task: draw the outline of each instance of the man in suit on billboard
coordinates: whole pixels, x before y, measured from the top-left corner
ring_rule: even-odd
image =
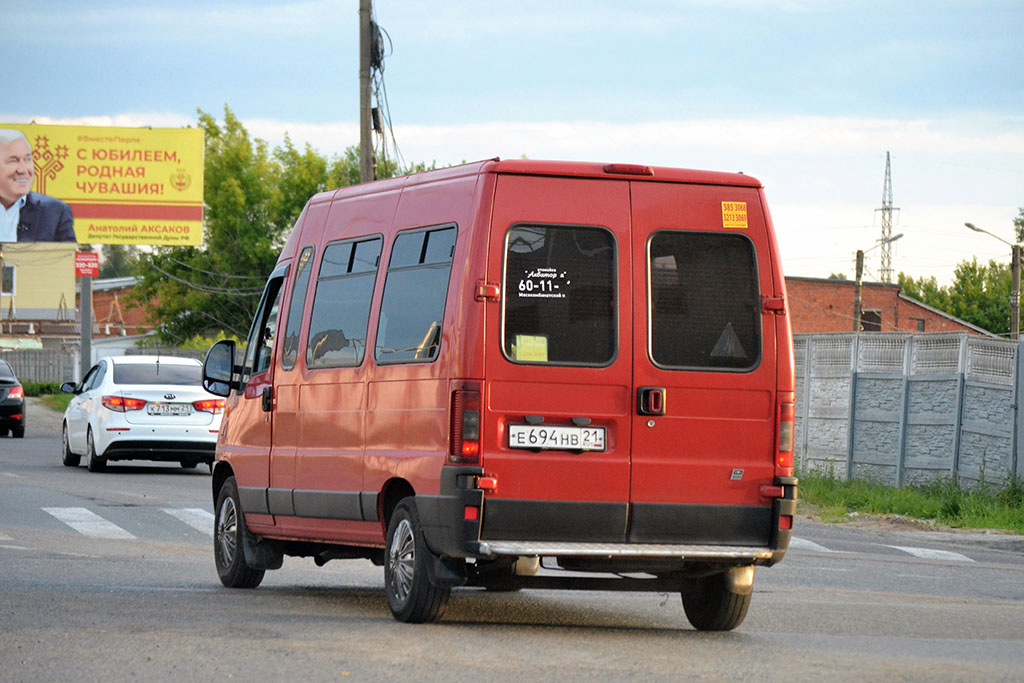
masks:
[[[25,242],[75,242],[73,220],[69,206],[56,198],[31,191],[34,179],[34,169],[32,151],[27,139],[21,131],[10,129],[0,129],[0,243]]]

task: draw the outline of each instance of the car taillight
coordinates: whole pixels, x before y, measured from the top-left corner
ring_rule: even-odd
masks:
[[[23,398],[24,394],[23,387],[19,386],[15,386],[10,390],[8,394],[8,398]]]
[[[480,392],[476,390],[459,389],[452,392],[449,464],[468,465],[480,464],[480,428],[481,422],[480,401]]]
[[[218,398],[216,399],[207,399],[195,401],[192,404],[195,410],[201,412],[208,412],[214,414],[218,414],[223,412],[225,407],[226,401],[224,398]]]
[[[791,401],[780,401],[778,415],[778,435],[775,467],[777,476],[792,476],[794,463],[793,453],[794,445],[795,404]]]
[[[103,396],[100,401],[104,407],[116,412],[126,412],[131,411],[140,410],[147,404],[146,400],[127,397],[115,396]]]

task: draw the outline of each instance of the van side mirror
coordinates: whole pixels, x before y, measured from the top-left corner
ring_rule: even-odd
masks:
[[[218,341],[207,353],[203,365],[203,387],[212,394],[227,397],[233,389],[240,389],[240,382],[236,377],[235,354],[236,350],[234,341],[230,340]]]

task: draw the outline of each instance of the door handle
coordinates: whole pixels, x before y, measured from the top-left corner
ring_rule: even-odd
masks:
[[[272,398],[273,394],[272,385],[268,385],[263,388],[261,396],[261,404],[263,412],[270,412],[272,405]]]
[[[666,408],[666,393],[664,388],[660,387],[638,387],[637,411],[639,415],[654,416],[660,416],[665,414]]]

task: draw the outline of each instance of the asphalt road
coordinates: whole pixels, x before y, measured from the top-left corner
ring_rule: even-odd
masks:
[[[789,680],[1021,680],[1024,663],[1024,538],[1003,535],[920,532],[882,526],[855,528],[802,522],[784,563],[757,572],[752,608],[739,630],[720,634],[698,633],[688,625],[677,594],[547,591],[492,593],[470,589],[455,590],[444,621],[422,626],[399,624],[390,617],[382,591],[383,571],[365,561],[335,561],[320,569],[308,560],[290,558],[256,590],[230,590],[219,585],[212,561],[212,504],[207,470],[146,463],[113,464],[102,475],[60,465],[59,416],[33,404],[25,439],[0,439],[0,681],[23,681],[350,680],[677,680],[687,678]]]

